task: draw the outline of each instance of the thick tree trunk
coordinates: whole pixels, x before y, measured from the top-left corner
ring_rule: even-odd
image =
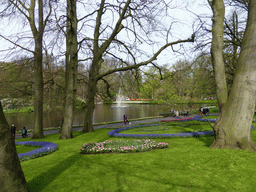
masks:
[[[40,138],[44,138],[43,130],[43,83],[42,62],[43,55],[42,51],[43,31],[44,31],[43,26],[43,5],[42,1],[39,1],[38,7],[39,15],[39,21],[38,32],[36,32],[31,26],[34,35],[35,41],[34,63],[35,81],[35,86],[34,107],[34,123],[32,139]]]
[[[7,122],[3,113],[1,102],[0,103],[0,191],[3,192],[21,192],[19,191],[25,192],[29,191],[25,177],[21,168],[20,162],[17,154],[15,145],[14,138],[11,133],[10,128]]]
[[[97,51],[96,51],[94,59],[89,72],[88,91],[87,95],[86,106],[85,114],[84,119],[84,124],[83,128],[81,132],[83,133],[88,132],[92,132],[94,131],[93,126],[93,115],[95,107],[95,100],[97,85],[98,80],[97,77],[99,73],[99,70],[101,66],[101,64],[104,60],[102,59],[102,55],[97,53]]]
[[[233,85],[230,94],[226,103],[220,119],[215,125],[215,137],[214,141],[211,146],[211,148],[225,148],[242,149],[251,151],[255,151],[256,149],[255,145],[250,136],[251,128],[252,121],[255,107],[256,93],[256,49],[256,41],[254,40],[256,36],[256,0],[251,0],[249,4],[249,12],[246,30],[244,36],[240,55],[238,61],[236,72]]]
[[[43,129],[43,85],[42,66],[42,53],[36,53],[34,56],[35,80],[35,85],[34,104],[34,123],[32,139],[40,138],[44,138]],[[40,45],[36,45],[36,47],[40,47]],[[36,52],[38,50],[37,48]]]
[[[93,126],[93,115],[95,107],[95,99],[96,93],[97,81],[95,81],[92,77],[90,80],[89,78],[89,82],[88,93],[86,103],[86,107],[84,119],[84,124],[83,128],[81,132],[83,133],[88,132],[92,132],[94,131]]]
[[[216,88],[216,92],[219,108],[221,112],[223,108],[223,107],[226,102],[228,93],[227,85],[226,81],[225,68],[223,57],[223,29],[224,21],[225,9],[224,4],[222,0],[212,0],[214,1],[209,1],[212,8],[213,13],[213,17],[212,19],[213,23],[212,28],[212,41],[211,52],[214,71],[215,82]]]
[[[61,134],[60,139],[68,139],[73,138],[72,132],[73,120],[73,112],[75,104],[76,91],[77,83],[77,72],[78,62],[77,45],[78,47],[77,38],[77,27],[76,6],[76,0],[67,0],[67,24],[66,45],[66,75],[65,82],[66,80],[65,93],[64,116],[64,120]]]

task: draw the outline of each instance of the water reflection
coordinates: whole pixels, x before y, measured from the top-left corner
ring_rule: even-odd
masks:
[[[121,104],[118,108],[116,104],[100,104],[95,107],[93,123],[97,123],[115,121],[122,121],[124,114],[128,115],[129,120],[130,119],[157,116],[161,113],[165,113],[170,111],[172,109],[181,111],[188,110],[197,109],[203,105],[197,104],[191,104],[163,105],[141,104]],[[22,113],[20,114],[6,114],[6,118],[9,124],[9,125],[14,124],[17,128],[17,130],[21,130],[24,125],[28,129],[33,129],[33,113]],[[61,117],[61,112],[57,110],[55,111],[44,111],[44,118],[43,127],[59,127],[61,121],[62,115]],[[84,109],[77,109],[74,113],[74,118],[73,125],[82,125],[84,121]]]

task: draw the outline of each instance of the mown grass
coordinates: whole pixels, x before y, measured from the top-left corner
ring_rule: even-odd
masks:
[[[56,191],[60,192],[65,191],[87,192],[92,191],[146,191],[215,191],[255,191],[256,185],[255,181],[256,177],[256,154],[251,152],[240,150],[235,150],[209,149],[210,144],[213,142],[213,137],[176,138],[172,139],[156,139],[157,142],[165,142],[169,143],[170,149],[153,150],[149,152],[117,154],[118,153],[108,154],[86,155],[80,154],[80,149],[84,143],[95,142],[100,142],[112,139],[106,134],[111,129],[101,129],[91,133],[82,134],[79,132],[73,132],[75,138],[68,140],[59,140],[59,134],[53,135],[48,135],[40,141],[47,141],[57,143],[60,149],[52,154],[20,163],[31,191],[46,191],[44,192]],[[254,129],[251,133],[253,140],[256,141],[256,132]],[[27,138],[22,141],[31,139]]]
[[[201,118],[211,119],[215,119],[219,116],[217,115],[211,115],[209,116],[205,116]]]
[[[172,134],[190,132],[195,132],[208,131],[212,131],[212,129],[208,122],[201,122],[197,121],[193,120],[195,121],[189,121],[181,122],[183,121],[177,122],[161,122],[161,125],[155,126],[144,127],[140,127],[132,129],[129,129],[121,132],[119,133],[126,134],[157,134],[155,133],[164,134]]]
[[[25,153],[30,151],[33,150],[40,148],[40,146],[36,147],[30,146],[20,145],[16,145],[16,149],[18,154],[21,153]]]

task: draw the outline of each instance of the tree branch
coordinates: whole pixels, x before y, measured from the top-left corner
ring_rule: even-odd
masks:
[[[18,47],[19,47],[24,50],[25,50],[34,54],[34,51],[32,51],[14,42],[9,39],[8,39],[0,34],[0,38],[1,37],[7,41]]]
[[[168,47],[173,45],[188,42],[194,42],[194,35],[193,33],[192,37],[185,40],[180,40],[173,42],[167,44],[162,47],[148,60],[147,61],[132,65],[125,67],[115,69],[111,70],[108,71],[104,73],[97,76],[97,80],[101,79],[106,76],[115,72],[121,71],[125,71],[139,68],[139,67],[147,65],[151,63],[155,60],[156,60],[158,55],[164,50]]]
[[[100,48],[100,52],[103,53],[104,53],[111,43],[116,36],[123,28],[122,21],[123,21],[127,10],[131,1],[132,0],[127,0],[127,1],[118,20],[112,33],[108,39],[104,42]]]
[[[29,16],[22,10],[21,9],[17,4],[18,3],[16,3],[12,0],[8,0],[24,15],[29,21]],[[27,11],[30,10],[19,0],[18,1],[23,8]]]
[[[46,18],[43,25],[43,32],[45,28],[45,27],[50,16],[52,12],[51,0],[48,1],[48,2],[50,10],[47,16],[46,17]]]

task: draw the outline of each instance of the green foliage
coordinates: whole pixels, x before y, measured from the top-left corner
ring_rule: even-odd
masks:
[[[4,110],[4,113],[29,113],[34,111],[34,107],[32,106],[27,107],[17,108]]]
[[[174,103],[181,103],[194,102],[199,101],[204,98],[211,97],[215,94],[214,79],[212,75],[213,70],[210,62],[211,60],[208,55],[199,55],[194,62],[190,62],[183,60],[177,61],[170,69],[167,65],[162,67],[162,73],[164,79],[160,80],[160,76],[157,69],[152,67],[145,72],[143,81],[141,85],[140,94],[142,98],[149,98],[161,103],[165,102]]]
[[[33,71],[32,60],[29,58],[19,58],[21,59],[11,62],[0,63],[1,64],[0,77],[0,84],[1,90],[0,97],[4,98],[8,97],[17,98],[29,96],[31,96],[33,91],[32,89],[33,81]]]
[[[104,99],[104,103],[111,103],[119,89],[121,86],[124,97],[135,98],[142,98],[151,99],[151,103],[156,103],[160,104],[169,103],[191,103],[212,102],[201,100],[201,98],[211,96],[214,94],[214,83],[211,78],[211,69],[209,66],[209,59],[204,56],[199,56],[195,62],[191,63],[187,61],[178,61],[173,67],[163,66],[162,71],[163,78],[162,81],[157,68],[149,67],[144,74],[137,70],[111,74],[105,78],[106,81],[99,81],[97,88],[97,101]],[[12,63],[4,63],[6,71],[2,71],[0,78],[4,92],[12,97],[26,96],[31,98],[33,94],[31,87],[33,83],[32,73],[29,60],[19,60]],[[44,77],[44,108],[49,109],[58,108],[63,106],[65,79],[65,75],[64,64],[61,62],[56,65],[54,59],[50,56],[44,55],[47,61],[43,69]],[[88,78],[85,74],[87,73],[86,69],[80,66],[78,75],[77,96],[76,107],[84,107],[84,103],[79,101],[84,99],[87,93],[87,87],[86,83]],[[106,59],[101,70],[106,71],[115,67],[118,63],[117,61]],[[108,81],[111,98],[107,93],[107,86],[106,82]],[[13,74],[9,78],[9,73]],[[13,83],[6,83],[10,81]]]

